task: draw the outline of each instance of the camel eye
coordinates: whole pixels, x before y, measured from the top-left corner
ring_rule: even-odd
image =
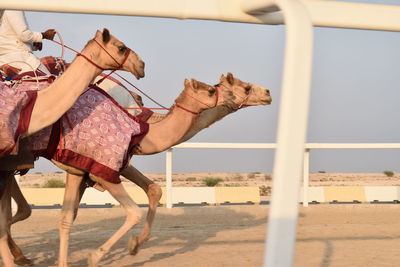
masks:
[[[120,53],[125,53],[127,49],[127,47],[125,46],[119,46],[118,49]]]
[[[250,92],[250,91],[252,87],[249,85],[245,87],[245,89],[246,93]]]
[[[212,95],[215,93],[215,88],[210,87],[208,90],[209,94]]]

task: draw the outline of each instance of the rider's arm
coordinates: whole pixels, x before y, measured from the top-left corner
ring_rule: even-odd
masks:
[[[42,37],[43,39],[42,33],[33,31],[30,30],[27,24],[24,13],[25,12],[21,11],[6,10],[3,16],[7,16],[7,19],[10,25],[13,29],[19,38],[21,42],[27,43],[42,42]]]

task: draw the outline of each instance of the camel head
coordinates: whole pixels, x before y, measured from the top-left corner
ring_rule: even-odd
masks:
[[[190,113],[195,113],[197,114],[206,109],[214,107],[220,104],[221,100],[217,91],[216,88],[208,84],[198,81],[194,79],[185,79],[184,84],[184,89],[175,102],[176,106],[193,111]]]
[[[235,105],[236,109],[245,107],[250,106],[263,105],[267,105],[271,104],[272,100],[269,89],[264,87],[241,81],[239,78],[234,77],[232,73],[228,72],[226,76],[224,74],[220,78],[220,82],[215,86],[219,89],[225,93],[233,93],[233,103],[229,103]]]
[[[105,70],[115,70],[119,69],[131,72],[137,79],[144,78],[144,63],[138,55],[132,50],[127,47],[127,46],[112,35],[110,33],[106,28],[102,32],[97,30],[94,40],[89,41],[88,46],[86,46],[96,50],[95,54],[91,53],[91,57],[94,62]],[[103,47],[104,49],[100,48]]]

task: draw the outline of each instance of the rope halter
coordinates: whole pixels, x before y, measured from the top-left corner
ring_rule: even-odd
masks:
[[[236,95],[234,91],[231,92],[237,97],[238,97],[242,99],[242,102],[238,105],[237,106],[235,109],[235,110],[239,110],[240,109],[245,105],[251,94],[254,90],[252,86],[251,85],[250,89],[245,97],[243,97],[237,94]],[[215,87],[221,86],[224,87],[229,90],[229,89],[226,85],[219,83],[221,84],[216,85]]]
[[[215,87],[210,87],[213,88],[215,91],[215,97],[216,97],[215,101],[214,106],[212,106],[191,95],[187,93],[184,91],[183,93],[195,100],[203,105],[208,107],[209,108],[213,108],[217,106],[219,99],[219,92],[218,88],[214,86]],[[184,107],[178,103],[175,102],[175,106],[179,108],[195,115],[198,115],[202,112],[199,112],[193,111],[185,107]]]
[[[101,80],[102,81],[107,77],[117,70],[122,68],[130,54],[131,51],[132,50],[126,47],[127,50],[126,50],[124,58],[122,62],[120,64],[117,59],[116,59],[108,52],[106,48],[101,45],[96,39],[93,39],[93,41],[100,46],[100,48],[106,52],[118,65],[118,66],[109,73],[106,77]],[[78,51],[77,56],[80,56],[84,58],[93,65],[100,69],[101,70],[103,71],[107,69],[105,69],[93,61],[85,55],[79,52]],[[98,85],[100,82],[99,80]]]

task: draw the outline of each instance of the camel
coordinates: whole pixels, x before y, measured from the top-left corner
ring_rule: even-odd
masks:
[[[73,62],[63,75],[48,87],[35,93],[19,92],[19,94],[7,88],[3,82],[2,94],[3,100],[10,99],[10,103],[2,100],[2,108],[9,108],[5,106],[17,101],[19,105],[24,104],[30,106],[21,110],[29,114],[21,114],[31,118],[20,118],[27,124],[19,135],[8,143],[6,139],[2,140],[0,155],[4,156],[10,153],[17,145],[18,138],[26,136],[36,132],[52,124],[57,120],[74,104],[76,100],[87,87],[90,82],[104,70],[108,70],[123,69],[129,71],[139,79],[144,77],[144,63],[137,55],[129,49],[121,42],[114,37],[105,29],[102,33],[97,30],[95,38],[88,42],[83,50]],[[2,126],[5,130],[7,120],[11,115],[2,113]],[[15,99],[16,97],[24,99]],[[57,103],[56,107],[53,103]],[[26,109],[30,108],[30,112]]]
[[[237,110],[238,106],[243,106],[261,104],[269,104],[271,100],[268,89],[244,83],[228,74],[227,78],[222,75],[220,84],[216,86],[220,92],[231,97],[231,100],[222,102],[227,110]],[[66,260],[66,252],[68,240],[61,237],[69,232],[69,227],[72,223],[73,218],[76,216],[77,206],[81,197],[85,187],[75,181],[79,180],[83,180],[72,176],[82,176],[83,173],[70,168],[64,164],[56,162],[56,165],[64,169],[68,169],[67,183],[63,208],[64,214],[62,221],[69,221],[60,225],[60,258],[59,263],[61,267]],[[136,177],[138,184],[147,191],[149,198],[154,210],[153,216],[151,216],[150,207],[145,228],[137,245],[136,250],[140,242],[147,240],[157,204],[161,194],[158,186],[148,179],[132,167],[121,172],[128,177],[133,175],[133,180]],[[173,135],[170,133],[157,135],[159,127],[156,122],[156,127],[150,128],[149,134],[155,128],[154,134],[145,136],[137,148],[138,154],[146,154],[157,153],[170,147],[184,138],[182,134],[176,135],[175,139],[171,138],[165,143],[165,138]],[[107,252],[116,241],[112,241],[113,237],[104,244],[101,248],[91,255],[92,265],[96,266],[101,257]],[[191,117],[185,124],[190,126],[199,112],[192,108],[188,109],[184,106],[177,103],[174,109],[182,113],[182,108],[186,114],[186,117]],[[204,85],[200,82],[192,81],[196,87],[202,85],[209,88],[209,95],[215,94],[215,89]],[[223,116],[208,116],[210,124],[213,122],[212,117],[217,120]],[[201,100],[200,104],[209,108],[212,106]],[[72,210],[75,209],[74,215],[65,215],[69,213],[64,210]],[[155,144],[158,140],[162,140],[163,144]],[[77,196],[78,192],[83,189],[83,191]],[[71,184],[75,185],[71,191]],[[187,80],[184,87],[188,86]],[[189,99],[196,102],[199,100]],[[173,125],[177,123],[172,120]],[[181,118],[184,114],[178,115]],[[171,124],[170,119],[167,124]],[[184,124],[179,123],[180,127]],[[183,134],[186,130],[182,129]],[[225,115],[230,113],[226,111]],[[160,129],[165,126],[161,125]],[[166,115],[167,119],[170,116]],[[206,125],[206,122],[201,125]]]
[[[235,97],[234,103],[227,105],[221,105],[213,108],[207,109],[200,113],[199,117],[178,142],[169,144],[167,149],[190,139],[200,131],[208,127],[226,116],[243,108],[251,106],[271,104],[272,100],[268,89],[254,84],[246,83],[235,77],[230,72],[226,76],[222,75],[219,83],[215,86],[222,89],[227,88],[231,88]],[[140,246],[150,238],[151,227],[154,219],[158,203],[161,197],[162,192],[160,187],[141,173],[141,172],[131,165],[130,165],[121,172],[122,176],[136,184],[146,192],[149,200],[149,204],[146,221],[143,229],[139,236],[132,236],[129,241],[128,248],[131,255],[137,254]],[[166,115],[155,113],[147,120],[150,124],[162,120]],[[139,150],[135,155],[146,155],[146,153],[141,154]],[[84,190],[79,194],[82,197]]]
[[[104,70],[111,70],[122,69],[130,72],[138,79],[144,77],[144,64],[138,55],[128,48],[121,42],[109,33],[108,29],[104,29],[103,32],[97,31],[95,37],[89,41],[80,54],[76,57],[68,70],[58,79],[45,89],[37,92],[33,91],[25,91],[21,92],[9,87],[4,83],[0,84],[2,90],[0,90],[0,110],[3,110],[0,114],[0,158],[8,155],[17,153],[19,140],[24,137],[31,135],[52,124],[56,121],[70,108],[92,80]],[[7,223],[5,215],[0,217],[0,252],[5,266],[13,266],[12,257],[7,245]],[[0,193],[1,203],[6,203],[6,206],[0,203],[0,209],[2,214],[7,214],[7,206],[10,201],[9,191],[12,183],[8,174],[1,173],[5,176],[0,179],[1,183],[0,188]]]

